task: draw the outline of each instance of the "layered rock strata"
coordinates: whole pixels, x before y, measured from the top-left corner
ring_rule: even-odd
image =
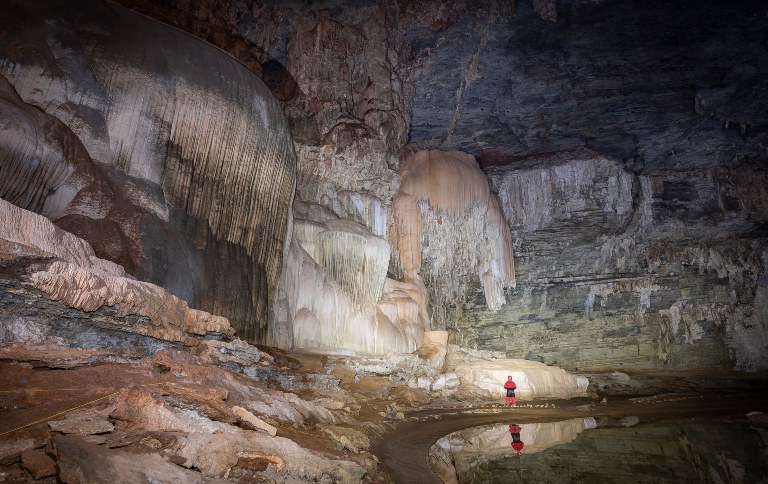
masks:
[[[455,328],[457,340],[478,348],[502,350],[510,357],[533,359],[570,368],[731,368],[750,370],[766,368],[768,292],[765,281],[768,246],[764,228],[768,215],[765,204],[768,175],[761,163],[748,161],[696,173],[659,171],[636,175],[619,163],[585,150],[534,158],[503,168],[490,169],[488,174],[516,243],[519,288],[506,294],[509,303],[495,313],[486,310],[478,287]]]
[[[99,256],[121,263],[135,277],[158,284],[195,307],[230,317],[242,337],[253,340],[264,337],[267,311],[279,277],[295,180],[295,152],[280,106],[260,79],[232,58],[209,45],[117,5],[92,0],[73,8],[63,2],[4,2],[0,30],[0,71],[3,81],[2,164],[1,196],[53,218],[58,225],[89,241]]]
[[[60,301],[73,308],[92,312],[104,306],[116,307],[119,317],[135,314],[149,319],[153,325],[132,327],[133,332],[162,340],[182,342],[193,345],[198,342],[189,335],[203,335],[214,333],[231,336],[234,332],[226,318],[190,308],[186,303],[154,284],[138,281],[127,275],[122,267],[95,256],[93,249],[83,240],[58,228],[48,219],[17,207],[0,198],[0,242],[3,252],[3,258],[9,259],[34,256],[43,259],[54,259],[42,269],[29,273],[25,283],[44,292],[53,300]]]

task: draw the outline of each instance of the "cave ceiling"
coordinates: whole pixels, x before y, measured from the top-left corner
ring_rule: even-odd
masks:
[[[344,143],[346,138],[330,137],[318,119],[330,115],[315,106],[337,96],[336,121],[359,126],[355,136],[382,136],[393,152],[404,149],[458,149],[475,155],[482,166],[502,165],[532,154],[585,147],[625,162],[636,171],[722,165],[766,153],[768,92],[768,28],[764,6],[752,1],[687,3],[658,1],[551,1],[487,2],[329,1],[247,2],[119,0],[124,4],[177,26],[224,48],[259,73],[284,105],[296,140],[317,145]],[[312,53],[301,58],[302,37],[317,36],[318,64],[327,64],[328,50],[347,61],[334,67],[339,79],[323,79],[330,74],[318,66],[315,77],[296,61],[311,62]],[[376,110],[386,113],[394,109],[405,118],[405,124],[390,120],[370,122],[369,113]],[[402,92],[402,102],[380,103],[382,91]],[[324,89],[307,89],[307,79]]]

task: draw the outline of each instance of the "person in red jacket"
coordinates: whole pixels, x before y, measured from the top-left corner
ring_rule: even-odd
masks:
[[[522,456],[522,451],[524,444],[521,440],[520,432],[522,427],[515,423],[509,425],[509,429],[512,439],[511,447],[517,452],[517,456],[520,457]]]
[[[504,387],[506,390],[506,406],[509,407],[511,402],[512,406],[515,407],[517,406],[516,403],[515,393],[516,385],[514,381],[512,380],[512,376],[510,375],[504,385]]]

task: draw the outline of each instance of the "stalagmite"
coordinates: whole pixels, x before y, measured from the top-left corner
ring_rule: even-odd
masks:
[[[464,300],[468,281],[480,279],[489,309],[496,310],[505,303],[504,288],[515,286],[514,262],[511,236],[496,198],[490,191],[487,179],[471,155],[455,151],[445,152],[435,150],[419,152],[411,156],[403,167],[400,187],[394,201],[394,213],[390,236],[395,254],[393,260],[406,280],[413,281],[423,279],[429,291],[432,308],[433,326],[444,327],[447,307],[461,304]]]

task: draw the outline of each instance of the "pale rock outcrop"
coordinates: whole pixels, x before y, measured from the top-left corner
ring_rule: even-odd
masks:
[[[528,360],[501,359],[497,360],[477,360],[457,365],[454,371],[461,379],[463,387],[473,393],[486,396],[501,397],[505,394],[503,386],[510,374],[517,386],[516,396],[523,399],[536,398],[571,398],[585,395],[589,382],[586,377],[573,375],[560,368]]]
[[[159,454],[140,454],[119,449],[109,449],[105,446],[88,442],[75,435],[63,435],[52,438],[53,448],[58,458],[59,479],[66,483],[107,482],[182,482],[195,484],[204,482],[200,475],[166,460]]]
[[[427,319],[425,293],[417,285],[397,282],[386,278],[390,252],[388,241],[370,233],[363,225],[335,218],[317,205],[297,203],[305,215],[314,216],[316,220],[296,219],[294,223],[294,237],[290,244],[282,276],[274,320],[269,329],[268,342],[282,348],[334,352],[350,350],[376,354],[414,351],[420,343]]]
[[[190,409],[178,409],[166,404],[162,398],[152,394],[149,390],[132,389],[121,393],[118,397],[115,409],[110,413],[110,417],[123,422],[121,427],[126,428],[140,429],[148,431],[175,431],[213,433],[237,433],[239,429],[229,424],[213,421]]]
[[[62,419],[49,421],[48,425],[52,431],[59,432],[66,434],[76,434],[84,436],[112,432],[115,428],[105,415],[89,409],[83,409],[67,413]]]
[[[423,280],[429,292],[432,311],[432,326],[437,329],[445,328],[448,307],[463,305],[469,283],[477,281],[482,285],[487,305],[491,311],[499,309],[506,301],[503,289],[515,286],[515,273],[511,236],[497,199],[489,190],[488,181],[471,155],[462,152],[433,150],[418,152],[408,158],[402,167],[400,186],[393,203],[393,218],[389,236],[393,246],[393,261],[407,282]]]
[[[242,421],[250,425],[256,429],[264,432],[273,437],[277,434],[277,429],[273,426],[256,417],[254,414],[243,408],[235,405],[232,409],[233,414]]]
[[[90,312],[104,306],[117,307],[119,315],[137,314],[152,320],[153,326],[140,326],[133,328],[134,332],[170,341],[178,341],[193,345],[198,343],[189,334],[202,335],[215,332],[230,336],[234,332],[226,318],[189,308],[188,304],[155,285],[135,280],[126,275],[122,267],[96,257],[93,250],[87,242],[58,228],[46,218],[15,206],[0,198],[0,240],[33,248],[41,253],[60,260],[54,260],[45,269],[30,274],[25,283],[48,294],[51,299],[63,302],[71,307]]]
[[[203,476],[209,478],[225,478],[241,459],[264,459],[272,464],[267,472],[275,480],[284,482],[292,480],[305,481],[319,481],[330,476],[335,482],[360,482],[366,470],[355,462],[343,460],[332,460],[310,450],[305,449],[287,438],[269,436],[259,432],[241,431],[235,434],[190,433],[178,439],[171,452],[179,458],[183,467],[198,469]]]
[[[427,364],[433,367],[437,370],[441,370],[444,365],[446,356],[448,352],[448,331],[426,331],[424,334],[423,344],[417,350],[419,357],[425,360]]]

